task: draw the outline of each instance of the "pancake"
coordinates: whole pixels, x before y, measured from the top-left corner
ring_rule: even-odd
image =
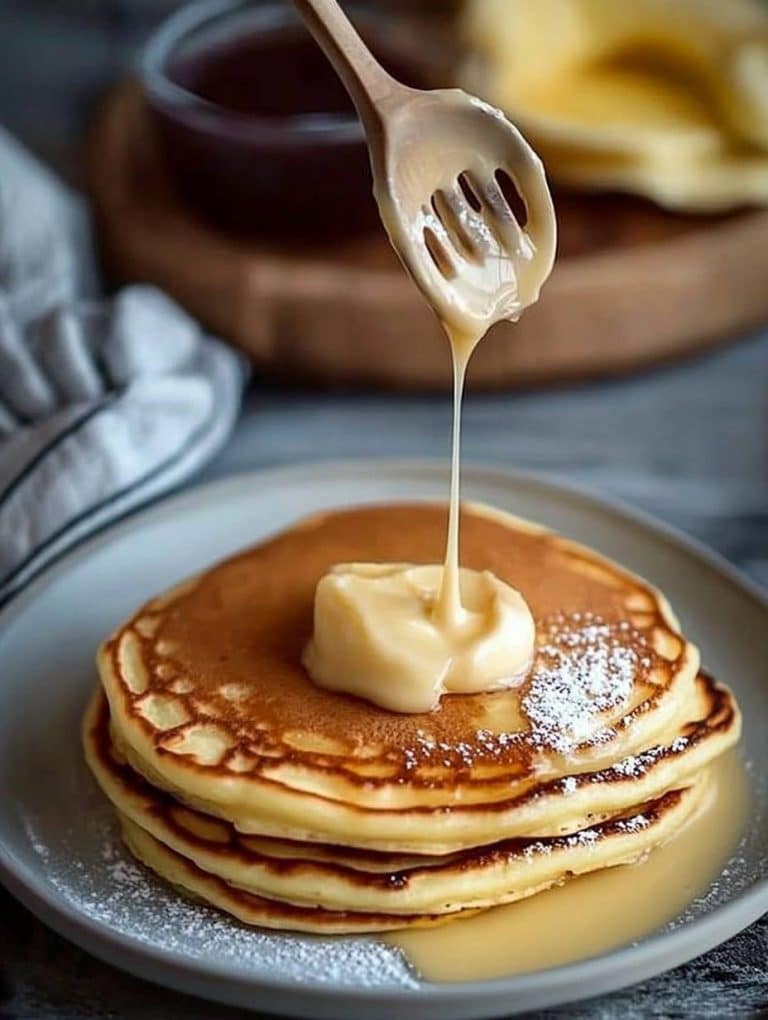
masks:
[[[227,912],[246,924],[266,928],[304,932],[312,934],[359,934],[395,930],[406,927],[424,927],[441,923],[445,920],[438,917],[423,917],[397,918],[379,914],[368,914],[349,912],[332,912],[312,907],[298,906],[267,899],[236,888],[199,868],[188,859],[178,854],[124,816],[121,820],[124,841],[134,855],[158,875],[183,892]],[[465,916],[473,916],[471,910]]]
[[[99,692],[89,708],[83,730],[87,759],[100,785],[118,811],[128,844],[141,859],[164,877],[248,921],[270,927],[293,927],[300,930],[382,930],[407,925],[436,923],[441,915],[461,915],[502,903],[513,902],[563,882],[567,877],[621,864],[633,863],[675,833],[705,803],[710,789],[704,775],[692,787],[671,791],[656,801],[638,806],[620,816],[574,835],[543,840],[511,840],[445,857],[405,858],[396,855],[360,853],[351,868],[348,849],[323,846],[323,858],[311,858],[312,844],[288,844],[244,836],[229,824],[180,806],[173,798],[151,786],[116,755],[110,744],[107,703]]]
[[[668,602],[650,585],[588,549],[520,519],[475,505],[462,513],[462,563],[470,568],[489,570],[524,593],[537,625],[536,659],[531,674],[519,689],[483,694],[445,696],[434,713],[404,716],[313,685],[301,666],[300,653],[311,633],[314,584],[332,563],[353,561],[440,562],[443,548],[445,508],[420,504],[343,510],[313,517],[146,604],[105,642],[99,654],[99,671],[109,703],[114,743],[135,771],[185,804],[230,822],[240,833],[417,855],[443,855],[512,838],[551,837],[575,832],[692,783],[695,776],[739,737],[739,713],[726,690],[698,680],[699,652],[681,634]]]

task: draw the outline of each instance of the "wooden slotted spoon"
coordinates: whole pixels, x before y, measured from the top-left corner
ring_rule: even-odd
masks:
[[[516,318],[535,299],[552,266],[557,238],[552,202],[541,162],[520,133],[499,110],[457,88],[427,91],[410,88],[397,81],[377,62],[335,0],[293,0],[310,30],[329,58],[354,101],[365,130],[370,152],[375,195],[389,238],[404,265],[450,332],[472,346],[495,320]]]

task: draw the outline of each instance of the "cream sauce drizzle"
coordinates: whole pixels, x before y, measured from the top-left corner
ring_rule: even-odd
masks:
[[[386,936],[386,941],[402,948],[418,972],[427,980],[445,982],[489,979],[565,965],[617,949],[657,930],[677,916],[717,878],[744,830],[749,810],[748,778],[738,752],[730,752],[712,766],[713,780],[711,798],[670,842],[652,851],[647,859],[637,864],[618,866],[574,879],[562,886],[506,906],[497,907],[475,917],[431,929],[403,931]]]

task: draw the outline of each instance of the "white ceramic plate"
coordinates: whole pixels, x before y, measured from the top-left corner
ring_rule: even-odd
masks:
[[[612,556],[659,585],[670,596],[685,629],[700,643],[706,667],[733,685],[745,715],[744,745],[753,785],[752,823],[722,879],[700,900],[662,932],[628,948],[571,966],[494,981],[436,985],[420,981],[397,951],[370,939],[323,939],[252,931],[203,906],[191,905],[141,870],[122,850],[107,806],[81,761],[79,719],[95,681],[94,650],[105,633],[146,597],[243,545],[256,541],[313,510],[356,503],[446,497],[446,469],[433,463],[383,462],[371,464],[343,463],[259,472],[208,485],[165,501],[104,532],[68,556],[0,612],[0,877],[21,900],[54,929],[110,963],[162,984],[232,1004],[309,1017],[445,1020],[504,1015],[599,993],[661,973],[729,937],[768,910],[767,772],[768,664],[768,609],[760,593],[726,564],[688,540],[638,514],[550,482],[496,470],[467,468],[463,494],[541,521]]]

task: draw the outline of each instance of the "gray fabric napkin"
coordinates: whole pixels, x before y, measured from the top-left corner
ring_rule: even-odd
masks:
[[[126,287],[110,300],[100,299],[88,215],[85,205],[0,128],[0,603],[18,590],[51,559],[96,528],[175,485],[196,471],[225,441],[237,416],[246,369],[241,356],[205,333],[178,305],[156,288],[144,285]]]

